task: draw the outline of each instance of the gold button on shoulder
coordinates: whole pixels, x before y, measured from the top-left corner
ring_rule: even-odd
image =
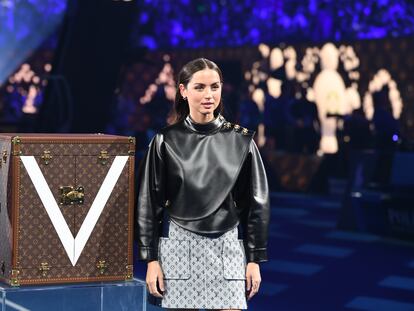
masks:
[[[231,123],[230,122],[226,122],[224,125],[226,129],[227,127],[227,129],[231,128]]]
[[[249,131],[248,130],[247,128],[243,128],[242,130],[242,134],[245,135],[247,135]]]
[[[234,128],[236,131],[240,130],[240,125],[236,124],[235,123]]]

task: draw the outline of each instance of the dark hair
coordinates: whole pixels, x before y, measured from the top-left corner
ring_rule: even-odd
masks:
[[[177,84],[177,89],[174,103],[167,120],[168,124],[173,124],[181,121],[186,118],[189,113],[189,108],[187,100],[182,97],[180,92],[179,85],[182,84],[186,87],[191,79],[195,73],[204,69],[210,69],[215,70],[218,74],[222,83],[223,81],[223,76],[221,71],[219,67],[214,62],[204,58],[199,58],[194,60],[193,60],[184,65],[178,75]],[[218,107],[214,110],[214,115],[217,116],[218,114],[223,112],[223,104],[221,99]]]

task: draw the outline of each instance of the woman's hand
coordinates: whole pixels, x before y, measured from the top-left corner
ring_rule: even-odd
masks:
[[[164,278],[162,270],[158,261],[155,260],[148,263],[147,266],[146,283],[150,294],[156,297],[162,298],[162,293],[159,292],[164,292],[165,288],[164,287]],[[158,290],[157,286],[157,282],[158,283],[160,291]]]
[[[260,269],[259,264],[253,262],[249,262],[247,265],[246,270],[246,285],[247,299],[250,300],[258,291],[260,286],[261,280]]]

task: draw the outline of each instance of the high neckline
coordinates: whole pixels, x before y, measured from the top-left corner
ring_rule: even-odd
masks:
[[[184,123],[188,128],[195,132],[202,133],[210,133],[215,131],[219,129],[225,121],[224,117],[220,114],[214,119],[206,123],[198,123],[193,120],[188,114],[186,118],[185,117]]]

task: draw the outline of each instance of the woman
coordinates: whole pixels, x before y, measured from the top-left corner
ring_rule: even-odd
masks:
[[[267,260],[267,238],[269,218],[269,203],[267,179],[261,158],[253,138],[254,132],[227,122],[220,113],[223,109],[221,97],[223,79],[221,71],[214,62],[201,58],[187,63],[179,73],[177,92],[172,117],[172,124],[164,128],[151,141],[140,170],[140,187],[138,195],[137,222],[137,235],[140,259],[148,261],[146,281],[150,294],[161,299],[161,306],[168,309],[184,309],[239,310],[247,308],[246,300],[254,296],[258,291],[261,281],[259,263]]]

